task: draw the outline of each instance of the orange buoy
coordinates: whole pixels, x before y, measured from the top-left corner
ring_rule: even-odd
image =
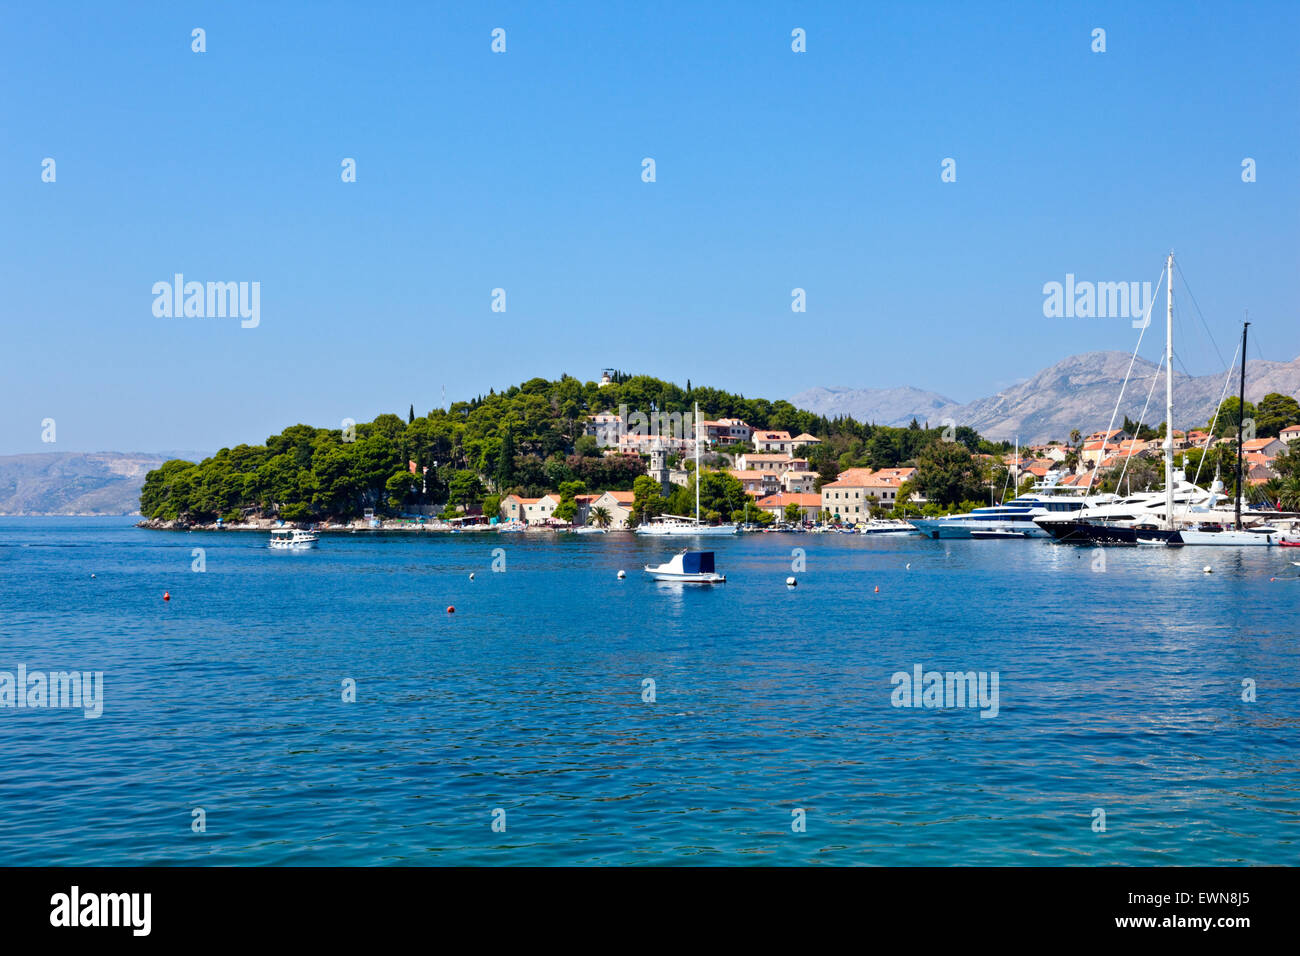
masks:
[[[170,593],[165,591],[163,596],[163,600],[165,601],[169,601],[170,599]]]
[[[874,591],[875,593],[879,593],[879,586],[875,586]]]
[[[448,614],[452,614],[456,612],[454,606],[449,605],[446,610]]]

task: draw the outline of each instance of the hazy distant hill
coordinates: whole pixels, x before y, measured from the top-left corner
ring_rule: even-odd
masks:
[[[867,388],[863,389],[814,387],[791,399],[792,404],[827,417],[850,416],[862,421],[886,425],[908,425],[914,416],[923,424],[928,418],[937,423],[938,419],[935,415],[941,409],[955,407],[953,400],[934,392],[908,387],[881,389]]]
[[[794,405],[822,415],[849,414],[858,419],[902,427],[914,417],[933,426],[947,418],[971,427],[987,438],[1033,442],[1066,437],[1074,427],[1087,432],[1107,426],[1131,358],[1130,354],[1110,351],[1077,354],[1037,373],[1027,381],[967,404],[949,403],[936,405],[933,400],[942,396],[916,389],[811,389],[791,399]],[[1203,426],[1212,415],[1223,389],[1225,376],[1221,374],[1189,378],[1176,372],[1174,379],[1174,408],[1175,428]],[[1257,401],[1271,391],[1300,397],[1300,358],[1287,362],[1256,360],[1247,362],[1247,401]],[[1138,358],[1117,417],[1117,427],[1126,414],[1137,421],[1157,371],[1154,363]],[[1164,376],[1160,374],[1145,421],[1154,425],[1164,420]],[[892,400],[894,396],[916,396],[916,408],[901,407]]]
[[[47,453],[0,456],[0,515],[116,515],[133,514],[138,511],[140,492],[146,473],[172,457],[185,457],[195,461],[194,453],[174,454],[142,454],[100,452],[96,453]]]

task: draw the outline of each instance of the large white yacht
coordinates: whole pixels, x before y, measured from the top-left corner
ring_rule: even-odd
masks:
[[[1070,514],[1048,514],[1035,517],[1033,521],[1044,532],[1059,541],[1073,543],[1134,544],[1168,540],[1175,532],[1169,529],[1169,501],[1173,500],[1173,513],[1189,516],[1194,512],[1208,513],[1214,502],[1214,494],[1186,480],[1182,471],[1175,471],[1172,496],[1165,491],[1143,492],[1122,497],[1110,496],[1110,502],[1093,505]]]
[[[969,513],[932,518],[908,518],[909,522],[923,535],[934,539],[1010,537],[1043,538],[1052,536],[1047,527],[1037,523],[1037,519],[1070,520],[1086,509],[1100,507],[1116,499],[1110,494],[1087,496],[1058,490],[1056,475],[1052,475],[1032,490],[1002,504],[977,508]]]
[[[1167,436],[1164,445],[1165,487],[1162,491],[1122,497],[1103,507],[1090,509],[1070,517],[1040,516],[1034,522],[1059,541],[1069,543],[1198,546],[1268,546],[1281,543],[1285,533],[1270,522],[1278,515],[1244,508],[1240,494],[1231,502],[1231,508],[1217,507],[1224,487],[1217,474],[1209,492],[1186,480],[1185,472],[1174,469],[1173,440]],[[1174,260],[1171,252],[1166,262],[1166,298],[1167,302],[1166,345],[1162,363],[1167,370],[1172,366],[1168,359],[1173,353],[1173,300],[1172,275]],[[1249,323],[1244,323],[1240,351],[1242,359],[1239,399],[1241,408],[1245,405],[1245,356]],[[1173,422],[1173,398],[1172,375],[1166,374],[1166,423]],[[1242,461],[1242,423],[1238,422],[1237,487],[1244,487]]]

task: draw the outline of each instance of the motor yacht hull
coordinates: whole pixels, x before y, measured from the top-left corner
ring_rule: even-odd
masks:
[[[1278,544],[1278,532],[1274,530],[1267,531],[1233,530],[1211,531],[1183,530],[1178,533],[1182,544],[1200,546],[1270,546]]]
[[[1042,522],[1039,527],[1060,543],[1089,545],[1112,544],[1129,545],[1161,543],[1182,544],[1181,540],[1177,539],[1178,532],[1154,528],[1139,528],[1075,520],[1065,521]]]
[[[649,524],[636,527],[635,533],[639,535],[662,537],[702,537],[731,536],[739,533],[736,525],[681,525]]]
[[[724,575],[713,573],[703,574],[679,573],[659,571],[648,566],[644,570],[653,580],[665,582],[704,584],[720,584],[725,583],[726,579]]]
[[[912,519],[912,523],[919,534],[932,539],[969,539],[976,536],[973,532],[982,532],[979,536],[988,537],[996,535],[1005,537],[1040,538],[1051,537],[1048,533],[1031,521],[1001,522],[993,522],[985,520],[956,521],[937,518],[935,519]]]

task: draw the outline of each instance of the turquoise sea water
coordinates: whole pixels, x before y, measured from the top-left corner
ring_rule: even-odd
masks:
[[[1300,805],[1300,572],[1285,549],[1110,549],[1096,572],[1094,551],[1033,541],[944,541],[828,535],[754,535],[710,542],[728,584],[702,590],[652,584],[639,569],[667,558],[671,544],[625,536],[325,536],[316,553],[270,553],[264,534],[144,532],[125,519],[9,519],[0,519],[0,671],[102,670],[105,708],[97,720],[74,710],[0,708],[0,864],[1296,864]],[[998,672],[1000,712],[892,707],[891,674],[924,670]],[[786,589],[794,547],[807,551],[797,589]],[[192,572],[193,548],[205,549],[206,571]],[[1242,701],[1243,679],[1256,681],[1258,700]],[[202,807],[208,830],[192,832],[193,809]],[[793,810],[805,811],[806,832],[792,832]],[[341,700],[347,678],[356,681],[356,703]],[[504,548],[505,573],[491,571],[496,547]],[[1094,832],[1094,809],[1105,810],[1105,833]],[[492,830],[495,809],[505,810],[505,832]],[[642,700],[645,679],[654,680],[655,702]]]

